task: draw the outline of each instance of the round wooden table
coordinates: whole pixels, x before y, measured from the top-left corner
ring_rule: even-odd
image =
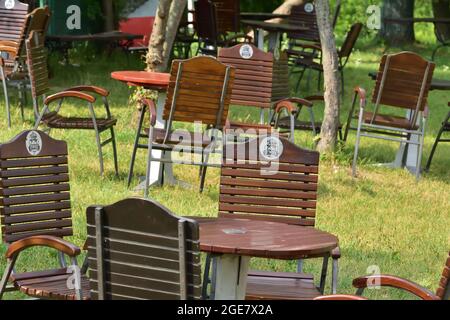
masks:
[[[290,225],[280,223],[252,220],[217,218],[219,219],[198,219],[200,226],[200,250],[216,256],[216,277],[215,298],[219,300],[241,300],[245,298],[248,270],[251,257],[291,260],[300,259],[308,255],[328,253],[338,246],[338,238],[332,234],[309,227]]]
[[[157,109],[156,111],[157,115],[156,128],[164,128],[165,124],[162,117],[166,96],[166,91],[169,85],[170,79],[170,74],[166,73],[162,73],[142,71],[117,71],[111,73],[111,78],[125,83],[130,86],[138,86],[146,89],[158,91]],[[160,179],[162,176],[161,172],[162,168],[161,162],[152,162],[150,171],[151,173],[149,185],[157,185],[161,183]],[[165,170],[165,182],[169,184],[178,184],[174,177],[171,163],[164,166]],[[162,158],[162,152],[158,150],[152,150],[152,156],[155,158]],[[135,144],[141,147],[138,148],[145,148],[139,144],[140,133],[138,128],[135,139]],[[147,109],[144,107],[141,111],[139,122],[143,121]],[[147,190],[144,178],[144,182],[137,187],[137,189],[143,189]]]

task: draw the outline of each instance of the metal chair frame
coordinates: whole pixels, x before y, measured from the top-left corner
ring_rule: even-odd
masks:
[[[446,132],[450,132],[450,112],[449,112],[444,120],[440,129],[438,133],[435,141],[433,145],[432,150],[428,159],[425,169],[426,172],[428,172],[430,168],[435,152],[440,141],[441,142],[450,142],[450,138],[442,138],[442,135]],[[450,102],[449,105],[450,107]]]

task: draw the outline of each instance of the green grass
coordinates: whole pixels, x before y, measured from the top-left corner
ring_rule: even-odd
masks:
[[[319,197],[317,215],[317,228],[336,234],[339,238],[342,254],[340,262],[339,293],[354,293],[351,282],[354,277],[365,274],[369,266],[377,265],[383,273],[395,274],[415,281],[432,290],[436,289],[445,258],[449,250],[450,220],[449,204],[450,200],[450,144],[439,146],[430,173],[424,175],[420,182],[416,183],[414,177],[403,170],[377,168],[371,164],[393,160],[398,145],[380,140],[363,140],[359,162],[360,177],[354,180],[350,177],[350,167],[354,145],[353,133],[347,144],[341,147],[333,158],[321,160]],[[54,91],[77,84],[93,84],[105,87],[111,91],[110,101],[113,114],[119,119],[116,129],[119,154],[120,177],[116,178],[113,173],[112,153],[106,148],[106,175],[102,178],[99,174],[99,168],[93,132],[55,130],[51,133],[55,138],[67,140],[69,146],[74,234],[69,240],[81,246],[86,236],[85,219],[85,209],[92,204],[110,204],[123,198],[143,195],[126,188],[126,178],[135,132],[136,106],[127,104],[131,90],[123,84],[110,79],[110,71],[133,69],[138,70],[144,67],[138,56],[125,57],[121,52],[109,56],[91,57],[85,62],[74,53],[72,62],[81,62],[81,67],[64,67],[58,64],[55,56],[52,61]],[[203,194],[198,194],[198,170],[193,167],[176,165],[174,175],[192,184],[194,189],[183,189],[175,187],[156,188],[151,190],[151,197],[180,215],[215,216],[217,212],[219,169],[208,170],[206,190]],[[376,70],[383,48],[365,47],[355,52],[346,70],[346,92],[341,114],[342,120],[346,117],[352,97],[351,89],[357,84],[371,91],[372,84],[367,75],[369,71]],[[440,123],[448,111],[447,103],[450,99],[450,92],[430,92],[429,104],[431,110],[425,142],[424,161],[427,159]],[[22,123],[17,106],[17,99],[13,98],[12,103],[13,126],[9,130],[6,125],[4,102],[0,102],[0,142],[8,141],[21,131],[32,127],[30,106],[26,111],[27,121]],[[55,253],[41,249],[33,249],[22,256],[17,270],[34,270],[55,266]],[[252,263],[254,267],[273,270],[294,271],[296,263],[255,259]],[[450,79],[446,48],[439,55],[436,77]],[[377,290],[369,293],[369,297],[403,299],[412,297],[393,290]],[[303,147],[312,148],[314,141],[310,132],[296,132],[296,142]],[[84,104],[68,102],[63,111],[72,114],[87,114],[88,110]],[[320,274],[320,261],[306,261],[306,271]],[[143,175],[145,162],[144,154],[140,151],[136,168],[136,175]],[[247,118],[248,111],[234,107],[231,113],[234,118]],[[4,270],[6,246],[0,246],[0,270]],[[430,57],[431,50],[418,46],[410,48]],[[6,298],[23,298],[19,293],[8,294]],[[307,96],[303,88],[296,96]],[[318,106],[316,111],[319,118],[322,107]],[[316,87],[315,79],[311,84],[311,89]],[[251,113],[256,121],[258,113]],[[291,88],[296,84],[293,78]]]

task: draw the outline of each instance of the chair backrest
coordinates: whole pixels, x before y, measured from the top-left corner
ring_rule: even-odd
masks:
[[[218,53],[218,60],[223,63],[231,66],[235,68],[235,78],[231,98],[231,104],[264,108],[270,108],[273,101],[279,100],[289,96],[289,82],[288,77],[289,73],[287,57],[283,52],[277,60],[272,53],[263,51],[251,44],[239,44],[230,48],[221,48]]]
[[[205,40],[207,39],[211,41],[216,42],[218,37],[218,24],[217,9],[214,3],[210,0],[199,0],[194,3],[195,12],[194,17],[194,23],[198,38]]]
[[[200,122],[218,129],[222,128],[226,122],[235,73],[234,68],[224,65],[215,58],[204,56],[200,56],[187,60],[174,60],[172,64],[170,80],[163,116],[168,122],[169,132],[172,121],[195,122]]]
[[[293,6],[289,18],[289,24],[298,25],[305,25],[309,29],[305,31],[292,31],[287,33],[288,39],[298,39],[310,41],[315,42],[320,42],[320,36],[317,21],[316,11],[315,6],[313,2],[306,2],[299,5]]]
[[[34,235],[51,235],[61,237],[73,235],[72,228],[67,145],[65,141],[54,140],[44,132],[31,130],[22,132],[9,142],[0,145],[0,211],[3,242],[10,243]]]
[[[363,24],[358,22],[358,23],[353,24],[346,37],[339,51],[339,56],[341,59],[344,58],[348,59],[350,56],[358,39],[360,34],[363,27]]]
[[[25,30],[25,23],[27,19],[27,15],[29,11],[29,5],[16,0],[14,1],[9,0],[7,1],[0,1],[0,40],[7,40],[19,42],[23,41],[23,37]]]
[[[259,219],[308,226],[314,226],[315,222],[319,164],[319,152],[301,149],[286,139],[273,136],[262,137],[240,144],[227,144],[224,149],[223,162],[221,173],[219,207],[219,217],[237,217],[249,219]]]
[[[401,53],[386,55],[382,57],[371,102],[375,103],[375,108],[374,117],[380,104],[401,108],[408,109],[415,112],[411,120],[411,126],[416,123],[418,111],[423,111],[427,103],[428,94],[433,75],[435,64],[424,59],[416,53],[410,52],[401,52]]]
[[[219,34],[224,34],[228,32],[240,32],[240,0],[210,0],[215,4],[217,11],[217,29]]]
[[[439,297],[443,300],[449,300],[450,298],[450,253],[449,251],[449,256],[447,257],[446,262],[438,288],[436,294]]]
[[[43,35],[43,42],[45,39],[50,21],[51,13],[49,7],[45,6],[46,7],[40,7],[35,9],[30,13],[27,16],[25,24],[25,30],[23,34],[23,37],[19,43],[18,41],[18,52],[21,55],[25,55],[25,42],[30,36],[32,32],[38,32]]]
[[[49,88],[49,82],[47,60],[47,50],[45,46],[44,33],[32,31],[29,37],[26,41],[27,62],[29,75],[31,86],[31,90],[33,98],[37,99],[36,98],[48,92]]]
[[[134,299],[155,299],[159,300],[178,299],[201,299],[201,264],[199,246],[199,227],[195,221],[175,216],[167,209],[153,201],[141,199],[127,199],[105,207],[92,206],[87,209],[87,236],[89,271],[91,294],[91,298],[95,300]]]
[[[340,14],[341,8],[341,2],[340,0],[336,0],[335,9],[332,22],[332,27],[335,28]]]

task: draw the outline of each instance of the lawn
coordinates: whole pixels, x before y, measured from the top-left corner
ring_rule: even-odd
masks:
[[[450,144],[439,146],[431,170],[417,184],[414,177],[405,171],[380,168],[372,164],[393,160],[398,145],[380,140],[363,140],[359,161],[360,176],[355,180],[350,176],[355,134],[352,133],[346,145],[341,146],[334,156],[321,159],[317,221],[317,228],[336,234],[339,238],[342,255],[340,262],[339,293],[355,293],[350,283],[354,277],[365,274],[376,265],[382,273],[394,274],[413,280],[432,290],[436,289],[449,248],[450,224]],[[110,102],[113,114],[119,119],[116,129],[119,154],[120,176],[114,177],[111,150],[106,148],[106,175],[100,178],[96,147],[93,132],[53,130],[52,134],[55,138],[67,140],[69,146],[73,217],[75,234],[69,240],[81,246],[86,236],[85,219],[85,209],[92,204],[109,204],[126,197],[143,195],[126,187],[126,180],[135,132],[136,106],[127,102],[131,89],[109,77],[111,71],[130,69],[143,69],[143,63],[138,55],[126,56],[121,52],[116,52],[111,56],[97,56],[84,60],[74,52],[72,62],[80,62],[80,67],[59,65],[57,57],[52,57],[51,62],[54,77],[51,81],[53,92],[76,84],[93,84],[105,87],[111,91]],[[175,176],[194,185],[192,189],[173,187],[153,188],[150,196],[180,215],[215,216],[217,211],[219,176],[219,169],[208,170],[206,189],[203,194],[198,194],[198,168],[177,165],[175,169]],[[372,46],[364,46],[355,51],[346,70],[346,88],[341,117],[342,121],[346,118],[352,97],[352,88],[357,84],[371,91],[373,85],[366,74],[376,69],[383,50]],[[441,121],[449,110],[450,92],[436,91],[430,93],[429,104],[431,110],[425,142],[424,163],[428,157]],[[6,142],[21,131],[32,127],[31,105],[27,109],[25,123],[21,122],[17,99],[13,98],[13,125],[11,129],[7,129],[4,102],[0,101],[0,142]],[[56,256],[51,250],[33,250],[22,256],[17,270],[34,270],[55,266]],[[254,259],[252,263],[254,268],[295,271],[295,262],[272,261]],[[370,291],[369,297],[403,299],[412,297],[390,289]],[[436,77],[450,80],[448,61],[442,53],[437,62]],[[310,132],[296,132],[296,143],[305,148],[313,148],[314,138]],[[68,102],[63,111],[72,114],[87,114],[86,105]],[[306,271],[320,275],[320,261],[308,261],[305,266]],[[246,118],[249,110],[234,106],[231,113],[234,118]],[[145,157],[142,151],[138,155],[136,174],[144,174]],[[5,266],[4,254],[6,247],[0,245],[0,270]],[[431,51],[418,46],[411,48],[429,58]],[[20,293],[8,294],[7,298],[20,298]],[[303,97],[307,95],[303,88],[296,95]],[[316,113],[318,118],[323,107],[317,105]],[[311,88],[316,88],[316,83],[314,79]],[[293,77],[291,87],[296,83]]]

